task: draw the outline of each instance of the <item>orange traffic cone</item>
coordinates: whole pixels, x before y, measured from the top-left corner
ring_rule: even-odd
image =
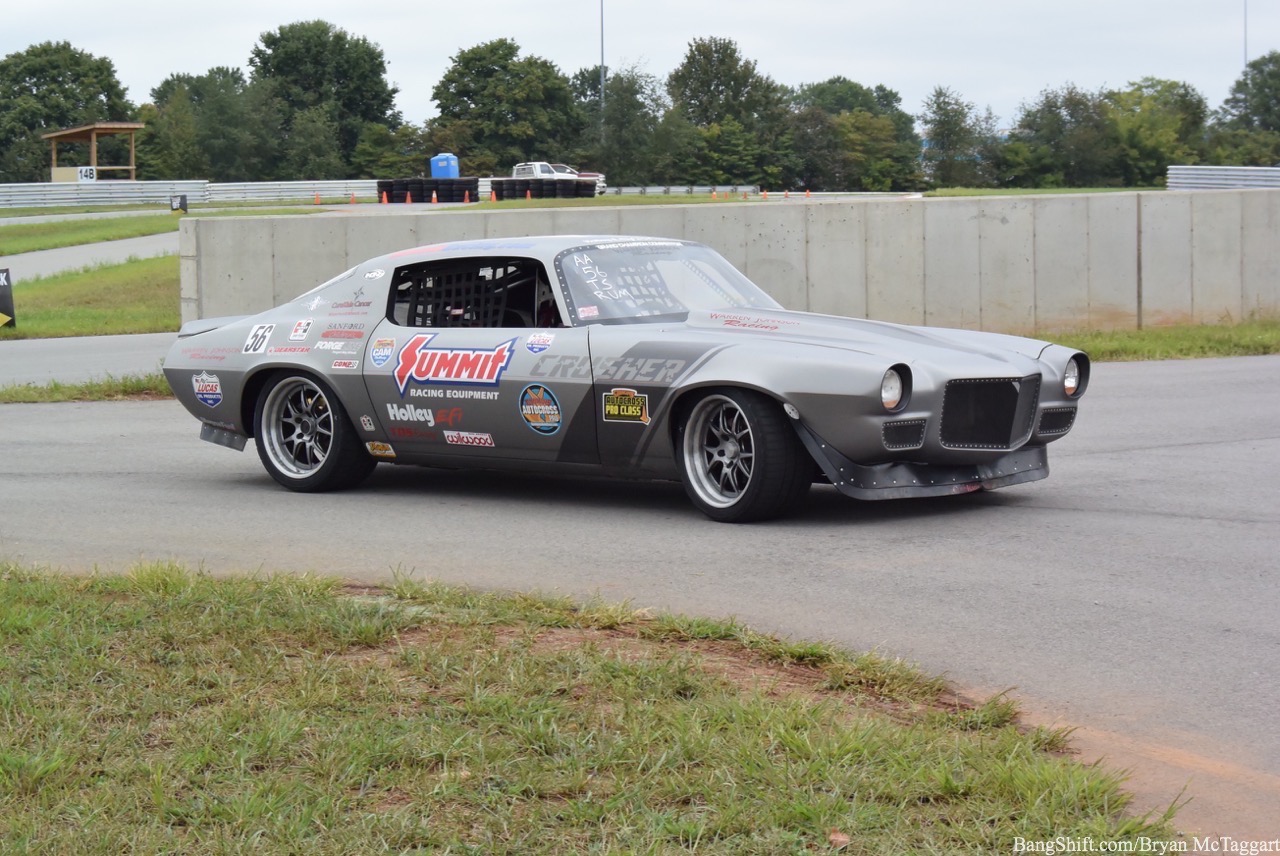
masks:
[[[464,191],[464,203],[470,203],[469,189]]]
[[[748,200],[748,193],[744,190],[742,197],[744,201]]]
[[[526,200],[530,200],[532,199],[531,190],[526,190]]]
[[[768,194],[767,190],[763,190],[762,193],[762,200],[767,202],[768,198]]]
[[[381,204],[388,204],[389,200],[388,199],[388,195],[386,191],[383,191],[381,195]]]
[[[811,198],[811,194],[810,190],[806,187],[805,195],[806,199]]]
[[[717,193],[715,189],[713,189],[711,195],[711,196],[713,200],[717,199]]]
[[[789,199],[789,189],[788,189],[784,191],[784,199]]]
[[[491,189],[490,197],[489,201],[491,202],[495,202],[497,201],[496,196],[496,191],[495,191]]]
[[[318,190],[314,195],[314,200],[313,204],[318,205],[320,204],[320,196],[318,192]]]
[[[433,204],[438,204],[437,192],[434,190],[432,191],[431,202]]]
[[[413,200],[412,199],[411,192],[406,191],[406,198],[405,202],[408,204],[412,204]]]
[[[353,191],[350,196],[349,204],[356,204],[356,196],[354,192],[354,191]]]

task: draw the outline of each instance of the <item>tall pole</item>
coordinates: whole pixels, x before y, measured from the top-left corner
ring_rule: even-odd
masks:
[[[1247,67],[1248,61],[1248,23],[1247,0],[1243,0],[1244,15],[1243,32],[1243,54],[1244,66]]]
[[[600,142],[604,143],[604,0],[600,0]]]

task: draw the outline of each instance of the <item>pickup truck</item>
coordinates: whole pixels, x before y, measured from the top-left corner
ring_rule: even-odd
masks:
[[[546,162],[526,162],[517,164],[512,171],[512,178],[541,179],[574,178],[595,179],[597,186],[597,195],[603,195],[607,187],[604,174],[593,172],[581,172],[570,166],[563,164],[554,164]]]

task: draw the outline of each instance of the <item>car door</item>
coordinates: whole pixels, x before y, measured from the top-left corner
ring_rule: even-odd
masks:
[[[377,418],[399,461],[448,456],[476,459],[595,463],[597,459],[587,331],[559,326],[559,309],[541,264],[533,259],[480,256],[433,261],[397,269],[392,285],[393,299],[388,315],[369,338],[364,374]],[[592,418],[573,419],[583,407],[590,409]]]

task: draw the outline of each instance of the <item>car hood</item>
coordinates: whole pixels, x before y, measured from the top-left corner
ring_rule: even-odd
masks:
[[[945,363],[954,361],[958,352],[999,361],[1017,359],[1012,355],[1034,360],[1040,356],[1049,343],[1029,338],[977,331],[904,325],[869,320],[785,310],[730,310],[716,311],[691,310],[686,323],[690,328],[746,337],[755,342],[768,338],[817,346],[838,348],[902,362],[923,361]]]

